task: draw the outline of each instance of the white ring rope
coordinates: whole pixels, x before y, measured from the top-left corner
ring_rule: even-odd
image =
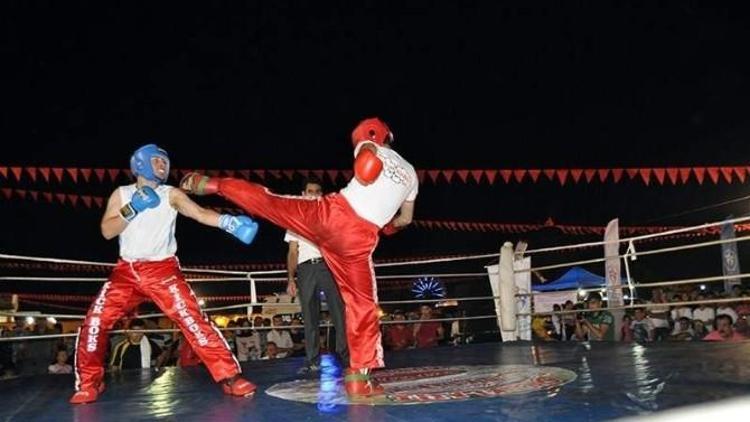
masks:
[[[705,304],[746,302],[750,301],[750,299],[743,297],[736,298],[721,298],[706,300],[654,303],[648,303],[628,305],[595,309],[581,309],[565,311],[553,311],[533,313],[517,313],[516,316],[526,316],[549,315],[568,314],[587,313],[594,312],[618,310],[624,310],[641,308],[668,307],[675,307]],[[715,316],[718,317],[719,313]]]

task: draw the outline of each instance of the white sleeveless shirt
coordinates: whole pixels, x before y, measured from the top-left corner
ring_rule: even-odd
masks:
[[[119,236],[120,254],[121,258],[126,261],[159,261],[174,256],[177,249],[175,233],[177,210],[172,207],[169,200],[169,194],[173,186],[159,185],[155,190],[160,199],[160,204],[155,208],[151,208],[143,211],[133,219]],[[136,190],[136,184],[119,187],[119,194],[123,205],[129,203]]]

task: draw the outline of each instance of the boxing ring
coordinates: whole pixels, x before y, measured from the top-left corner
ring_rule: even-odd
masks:
[[[750,412],[750,342],[659,342],[644,344],[616,342],[579,342],[497,341],[453,346],[385,352],[387,368],[374,373],[386,390],[386,395],[352,402],[343,393],[342,370],[328,354],[324,357],[319,375],[298,376],[303,357],[242,363],[244,375],[259,386],[254,398],[225,397],[203,367],[132,370],[106,375],[107,389],[94,404],[73,406],[68,403],[73,387],[73,375],[42,375],[24,376],[0,381],[0,418],[6,420],[149,420],[159,418],[170,420],[257,420],[280,421],[318,420],[389,421],[476,420],[480,421],[577,420],[595,421],[646,417],[655,420],[687,420],[696,416],[703,420],[720,415],[725,420],[743,420]],[[551,254],[555,263],[515,270],[497,253],[378,265],[378,280],[425,276],[471,278],[488,275],[485,264],[499,261],[500,272],[511,268],[511,276],[548,269],[601,263],[605,259],[595,258],[559,263],[566,252],[602,247],[603,241],[526,251],[527,255]],[[716,246],[729,241],[718,240],[647,249],[658,236],[679,241],[681,234],[707,227],[718,227],[722,222],[618,241],[628,249],[617,257],[633,267],[643,258]],[[491,321],[506,330],[512,323],[500,324],[500,314],[510,315],[506,305],[536,294],[512,290],[512,301],[506,286],[490,296],[380,302],[381,306],[455,301],[469,304],[482,302],[505,305],[505,309],[492,313],[437,319],[433,321]],[[255,283],[278,280],[277,271],[251,272],[210,271],[186,267],[185,274],[213,274],[212,278],[192,278],[193,282],[251,282],[251,303],[204,309],[208,313],[258,306]],[[675,280],[632,283],[628,274],[628,284],[621,287],[631,292],[646,288],[713,283],[726,280],[730,276],[712,275]],[[453,265],[459,261],[475,263],[476,272],[428,272],[424,267]],[[23,280],[30,282],[102,282],[97,278],[31,278],[4,276],[0,281]],[[744,302],[743,297],[699,301],[673,302],[669,306]],[[511,309],[519,322],[523,317],[571,312],[521,312]],[[82,314],[33,314],[61,319],[82,319]],[[382,274],[390,269],[409,266],[418,268],[406,274]],[[604,309],[623,310],[659,304],[627,304]],[[0,255],[0,259],[50,260],[46,258]],[[1,338],[1,342],[33,341],[33,337]],[[39,339],[71,336],[63,334],[35,337]],[[3,313],[24,318],[27,312]],[[747,235],[731,241],[742,242],[750,239]],[[750,219],[746,217],[732,221],[735,225]],[[142,330],[150,333],[172,330]],[[747,278],[746,273],[731,278]],[[151,313],[140,318],[159,316]]]

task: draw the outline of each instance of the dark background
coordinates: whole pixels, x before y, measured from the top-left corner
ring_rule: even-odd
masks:
[[[278,0],[261,2],[77,2],[5,1],[0,4],[0,52],[3,58],[0,101],[0,165],[126,167],[132,150],[151,140],[169,150],[174,168],[349,168],[352,160],[349,133],[360,118],[378,114],[391,125],[396,137],[395,149],[419,168],[586,168],[712,165],[746,165],[750,148],[748,35],[750,24],[745,8],[716,7],[716,2],[604,2],[368,1],[311,2]],[[543,180],[536,184],[423,183],[417,203],[417,219],[539,223],[551,216],[557,223],[602,225],[617,216],[623,225],[700,223],[748,213],[747,201],[675,217],[676,213],[747,195],[746,184],[646,186],[640,181],[560,185]],[[97,229],[102,210],[2,199],[0,249],[7,253],[112,261],[117,257],[117,241],[103,241]],[[186,264],[282,262],[285,252],[281,230],[263,222],[257,242],[247,248],[222,233],[183,219],[178,222],[179,255]],[[493,252],[515,235],[434,231],[413,228],[381,242],[375,258]],[[680,260],[640,260],[634,271],[642,278],[721,273],[718,247]],[[97,182],[34,185],[1,179],[2,186],[108,196],[116,185]],[[565,235],[552,229],[524,236],[535,247],[597,239]],[[1,291],[41,290],[91,293],[93,286],[3,284]],[[270,180],[275,191],[295,194],[301,181]],[[538,259],[534,264],[585,257],[569,254]],[[247,291],[245,286],[212,287],[214,292]],[[486,262],[470,262],[468,268],[478,272]],[[328,191],[342,187],[327,183]]]

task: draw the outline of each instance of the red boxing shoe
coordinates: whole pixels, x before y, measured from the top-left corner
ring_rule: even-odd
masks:
[[[252,383],[240,377],[236,377],[233,381],[228,381],[223,383],[222,386],[223,392],[228,395],[244,397],[252,396],[256,390],[256,386]]]
[[[100,383],[98,388],[91,387],[82,389],[78,391],[73,395],[69,401],[72,404],[84,404],[93,402],[98,399],[98,395],[102,393],[105,389],[104,383]]]
[[[383,387],[372,378],[370,372],[361,372],[360,370],[348,369],[345,376],[345,386],[347,395],[353,398],[383,395],[385,391]]]
[[[184,176],[180,183],[180,188],[188,193],[201,196],[204,195],[214,194],[218,192],[218,185],[219,179],[210,177],[193,172],[194,173],[189,173]]]

